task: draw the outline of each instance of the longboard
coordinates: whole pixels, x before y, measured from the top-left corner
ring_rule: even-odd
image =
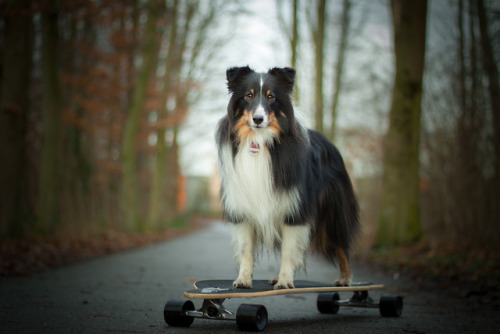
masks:
[[[245,288],[233,288],[233,280],[202,280],[194,283],[194,289],[184,292],[184,297],[196,299],[217,299],[240,298],[250,298],[289,294],[310,293],[353,291],[365,291],[379,289],[383,289],[385,285],[376,285],[369,283],[354,283],[347,287],[341,286],[335,286],[330,283],[326,283],[303,280],[295,280],[294,283],[295,288],[291,289],[283,289],[275,290],[274,285],[265,280],[254,280],[252,283],[253,287],[249,289]]]
[[[317,308],[320,313],[336,314],[341,306],[372,308],[378,308],[383,317],[398,317],[402,314],[403,303],[402,296],[382,296],[377,304],[367,293],[371,290],[383,289],[385,285],[366,283],[353,283],[347,287],[334,285],[326,283],[302,280],[293,281],[295,288],[275,290],[273,285],[265,280],[253,280],[251,289],[234,288],[231,280],[202,280],[194,283],[194,289],[183,292],[186,298],[203,299],[203,305],[197,311],[192,301],[179,301],[171,300],[166,303],[164,310],[164,318],[167,325],[174,327],[189,327],[193,322],[195,318],[218,320],[236,320],[239,329],[247,331],[264,331],[268,321],[268,314],[265,305],[241,304],[235,314],[224,308],[223,303],[225,299],[236,298],[251,298],[280,295],[307,293],[318,293]],[[352,297],[344,300],[340,299],[339,292],[353,292]]]

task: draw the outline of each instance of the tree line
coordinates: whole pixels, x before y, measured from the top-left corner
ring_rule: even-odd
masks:
[[[367,71],[364,86],[381,86],[386,88],[380,95],[388,96],[391,100],[380,121],[387,128],[379,134],[361,129],[351,131],[350,139],[367,155],[380,151],[376,159],[381,171],[377,174],[380,179],[371,201],[376,203],[375,220],[377,227],[374,243],[379,246],[395,245],[426,239],[436,243],[444,242],[477,246],[497,245],[500,232],[498,225],[500,201],[500,125],[498,65],[500,61],[499,53],[500,10],[493,2],[481,0],[460,0],[454,3],[390,0],[387,5],[390,16],[392,39],[393,70],[388,72],[388,83],[381,84],[381,79],[373,76]],[[339,108],[339,100],[349,93],[345,87],[351,78],[346,77],[346,61],[361,50],[355,48],[364,15],[360,13],[368,4],[350,0],[332,2],[320,0],[310,2],[294,1],[277,1],[282,8],[287,8],[292,13],[287,20],[282,14],[278,16],[289,42],[291,55],[290,62],[301,69],[301,55],[305,44],[312,48],[313,60],[306,63],[307,68],[314,73],[311,83],[313,87],[313,127],[335,142],[349,135],[349,129],[338,129],[337,117],[339,113],[366,113],[366,110],[348,110]],[[324,76],[327,64],[334,64],[329,76]],[[332,33],[332,21],[337,22],[337,29]],[[371,109],[378,108],[374,97]],[[374,53],[371,58],[374,62],[378,55]],[[298,83],[304,85],[299,74]],[[333,78],[333,84],[324,85]],[[304,31],[311,33],[309,40]],[[331,87],[331,91],[325,91],[326,86]],[[353,9],[359,10],[353,17]]]
[[[179,128],[186,117],[190,105],[200,94],[200,84],[210,71],[209,62],[215,50],[226,42],[229,35],[223,33],[213,34],[221,17],[235,12],[239,5],[229,1],[134,0],[118,1],[100,0],[56,1],[8,0],[3,3],[0,30],[2,34],[0,138],[0,157],[4,162],[0,168],[0,236],[20,236],[27,233],[49,233],[57,229],[92,227],[116,228],[128,231],[154,230],[162,227],[176,216],[179,205],[178,187],[181,181],[178,138]]]
[[[191,107],[202,95],[204,81],[210,74],[214,56],[231,38],[226,26],[221,29],[222,18],[248,14],[244,2],[179,0],[88,0],[60,1],[8,0],[1,4],[0,37],[0,85],[0,235],[6,237],[33,233],[46,233],[63,228],[115,228],[130,231],[161,229],[177,215],[180,204],[179,191],[182,180],[179,162],[179,133]],[[289,65],[298,69],[295,99],[302,108],[309,102],[312,125],[335,143],[341,143],[359,156],[370,157],[378,183],[367,203],[375,208],[373,214],[378,230],[374,239],[378,245],[398,244],[425,238],[478,245],[495,244],[499,236],[500,172],[499,49],[500,11],[491,0],[459,0],[453,3],[391,0],[384,4],[351,0],[333,1],[276,0],[277,21],[289,46]],[[366,19],[377,5],[390,13],[390,45],[366,56],[366,46],[375,44],[364,35]],[[338,118],[347,113],[376,114],[376,125],[351,128],[339,126]],[[365,110],[347,110],[345,101],[350,95],[365,102]],[[385,51],[393,60],[390,66],[377,70],[374,65]],[[358,67],[361,78],[354,84],[348,69]],[[361,54],[369,63],[359,63]]]

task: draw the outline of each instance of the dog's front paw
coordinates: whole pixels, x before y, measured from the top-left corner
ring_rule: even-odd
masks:
[[[237,278],[233,283],[233,287],[236,288],[244,288],[251,289],[252,287],[252,279],[247,279]]]
[[[268,284],[275,285],[278,281],[278,277],[275,277],[273,278],[268,281],[270,283]]]
[[[346,287],[351,285],[351,280],[352,280],[350,276],[341,275],[341,277],[335,282],[335,286],[346,286]]]
[[[293,289],[294,287],[293,280],[278,280],[274,287],[275,290],[286,289]]]

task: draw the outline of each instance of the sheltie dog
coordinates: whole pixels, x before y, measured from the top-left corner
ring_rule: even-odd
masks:
[[[358,229],[358,206],[351,182],[340,154],[336,148],[318,132],[304,128],[295,117],[291,99],[295,76],[294,68],[272,68],[266,73],[258,73],[247,66],[227,69],[227,85],[230,95],[226,114],[219,122],[215,135],[218,152],[218,166],[222,181],[221,192],[225,220],[234,223],[233,242],[235,257],[239,265],[239,275],[232,285],[239,288],[251,288],[255,258],[262,248],[281,251],[281,263],[278,276],[270,280],[275,289],[294,288],[294,275],[296,270],[305,268],[305,252],[310,248],[323,256],[332,263],[338,263],[340,276],[335,285],[348,286],[352,282],[348,259],[348,252]]]

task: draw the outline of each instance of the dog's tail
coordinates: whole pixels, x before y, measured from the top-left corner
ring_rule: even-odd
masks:
[[[330,143],[322,136],[318,133],[310,132],[311,144],[317,155],[316,165],[319,169],[317,175],[319,175],[319,182],[317,208],[317,214],[314,231],[315,234],[312,243],[313,248],[328,260],[334,262],[337,260],[336,249],[341,248],[348,255],[353,242],[359,231],[359,212],[357,200],[348,174],[341,156],[337,148]]]

